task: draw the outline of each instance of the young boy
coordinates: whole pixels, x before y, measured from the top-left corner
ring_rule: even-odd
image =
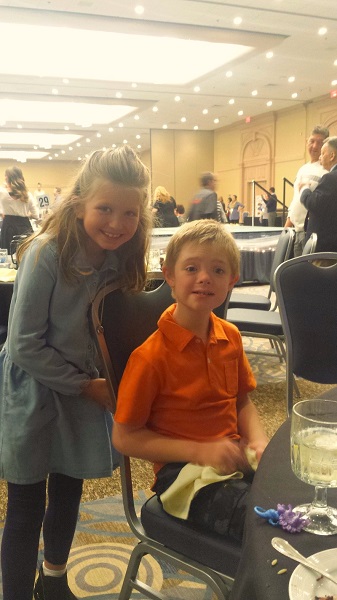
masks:
[[[158,330],[131,354],[120,385],[113,434],[113,443],[118,450],[127,455],[153,461],[156,478],[153,488],[163,503],[164,510],[175,516],[189,519],[213,531],[242,540],[246,498],[253,472],[248,461],[253,456],[258,462],[268,442],[254,407],[247,394],[257,386],[249,364],[244,353],[240,334],[236,327],[215,316],[212,310],[223,302],[239,277],[239,252],[233,238],[220,223],[210,220],[201,220],[183,224],[169,241],[163,271],[176,302],[163,313],[158,323]]]

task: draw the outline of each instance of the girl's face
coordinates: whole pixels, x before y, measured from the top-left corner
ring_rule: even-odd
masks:
[[[104,180],[91,199],[87,201],[78,214],[78,218],[83,219],[83,226],[88,238],[86,248],[89,259],[91,255],[95,256],[104,255],[106,250],[114,250],[131,239],[137,230],[140,214],[140,196],[138,190]]]

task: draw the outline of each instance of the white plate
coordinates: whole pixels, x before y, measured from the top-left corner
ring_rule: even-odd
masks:
[[[332,595],[337,598],[337,585],[329,581],[323,577],[317,581],[320,576],[313,571],[299,564],[292,574],[289,583],[289,596],[290,600],[315,600],[315,596],[319,596]],[[337,578],[337,547],[314,554],[310,558],[314,560],[318,566]]]

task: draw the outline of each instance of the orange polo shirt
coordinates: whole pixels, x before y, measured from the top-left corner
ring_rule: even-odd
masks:
[[[206,345],[190,331],[177,324],[172,316],[176,305],[172,305],[162,315],[158,322],[158,329],[139,347],[130,356],[119,388],[115,421],[147,428],[169,437],[204,441],[227,436],[238,440],[236,403],[238,394],[251,392],[256,386],[255,378],[243,349],[241,335],[235,326],[219,318],[212,313],[209,339]],[[155,472],[163,465],[154,464]]]

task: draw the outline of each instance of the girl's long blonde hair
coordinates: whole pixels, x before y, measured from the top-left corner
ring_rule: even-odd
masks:
[[[25,181],[22,171],[19,167],[14,166],[11,168],[6,169],[5,174],[6,182],[10,189],[10,195],[15,198],[27,204],[29,198],[28,196],[28,192]]]
[[[80,274],[76,267],[74,259],[79,249],[85,247],[84,241],[87,235],[83,229],[82,222],[77,216],[87,200],[91,199],[103,181],[109,180],[114,183],[138,190],[140,199],[140,216],[137,230],[133,238],[116,250],[125,265],[121,276],[124,289],[130,291],[140,291],[145,284],[152,217],[148,205],[149,184],[150,180],[148,170],[133,150],[128,145],[115,149],[94,151],[83,164],[67,194],[43,223],[41,229],[26,240],[18,247],[17,255],[18,263],[34,238],[41,236],[41,246],[52,240],[56,241],[59,258],[59,264],[62,275],[69,283],[76,282]]]

